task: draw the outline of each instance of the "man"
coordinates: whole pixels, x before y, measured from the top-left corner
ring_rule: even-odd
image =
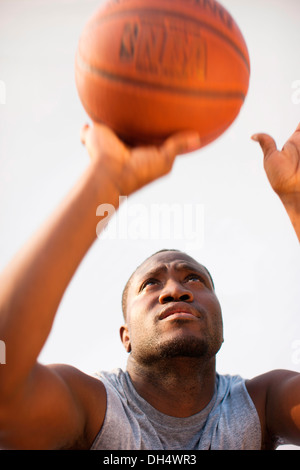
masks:
[[[207,269],[182,252],[170,251],[157,253],[144,262],[132,276],[124,294],[125,323],[120,330],[122,342],[130,354],[126,373],[104,374],[98,380],[66,365],[45,366],[38,363],[37,358],[49,334],[59,304],[66,288],[83,257],[96,239],[95,208],[102,203],[109,203],[117,207],[120,195],[129,195],[169,171],[177,154],[189,152],[199,147],[199,137],[193,133],[184,133],[171,137],[159,148],[137,148],[130,150],[107,128],[97,125],[82,129],[82,139],[92,159],[89,167],[58,209],[5,269],[0,279],[0,339],[6,343],[7,364],[0,366],[0,447],[8,449],[132,449],[232,449],[272,449],[281,441],[300,444],[300,374],[288,371],[274,371],[245,382],[240,377],[220,377],[215,370],[215,356],[222,343],[222,328],[221,309]],[[263,148],[265,169],[272,186],[284,205],[300,241],[300,126],[279,152],[272,137],[262,134],[253,137]]]

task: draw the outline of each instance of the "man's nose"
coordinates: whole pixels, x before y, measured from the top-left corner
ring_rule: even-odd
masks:
[[[193,293],[177,282],[169,280],[167,284],[165,286],[159,297],[159,301],[162,305],[163,304],[170,302],[179,301],[191,302],[194,300]]]

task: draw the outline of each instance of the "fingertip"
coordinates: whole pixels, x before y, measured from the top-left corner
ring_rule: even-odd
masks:
[[[197,133],[193,133],[187,137],[187,143],[186,141],[187,147],[187,151],[191,151],[196,150],[200,148],[202,144],[200,135]]]
[[[197,150],[201,147],[201,139],[199,133],[195,132],[181,132],[174,135],[167,141],[172,144],[174,153],[178,155],[188,153]]]
[[[258,142],[264,154],[265,159],[266,158],[276,150],[277,148],[275,140],[270,135],[266,134],[254,134],[251,138],[253,140]]]

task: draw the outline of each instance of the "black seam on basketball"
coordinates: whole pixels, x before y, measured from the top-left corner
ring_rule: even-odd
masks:
[[[233,41],[225,34],[221,32],[213,26],[209,24],[195,18],[191,17],[186,14],[182,13],[169,11],[159,10],[146,9],[142,7],[139,10],[138,6],[135,10],[133,10],[122,12],[113,12],[111,13],[107,12],[104,17],[98,19],[97,24],[102,21],[106,21],[113,17],[117,16],[121,17],[124,16],[128,16],[134,14],[139,11],[147,13],[153,14],[158,13],[164,15],[170,15],[174,17],[187,20],[197,24],[197,25],[205,28],[211,30],[214,34],[222,39],[229,44],[242,59],[249,73],[250,71],[249,63],[246,57],[243,52],[234,41]]]
[[[203,97],[211,99],[222,99],[229,100],[236,99],[244,101],[246,95],[241,91],[236,91],[202,90],[196,89],[175,87],[167,85],[156,84],[150,83],[135,79],[131,79],[131,78],[113,74],[92,66],[83,61],[79,54],[77,56],[77,64],[81,69],[93,74],[100,76],[105,79],[116,82],[129,84],[135,87],[138,86],[142,88],[152,89],[161,92],[166,92],[175,94],[199,97]]]
[[[160,145],[170,135],[160,134],[148,134],[139,132],[138,137],[132,133],[130,134],[120,130],[115,126],[108,122],[105,122],[95,115],[84,100],[83,101],[84,106],[88,114],[91,118],[93,122],[107,126],[111,128],[116,134],[125,144],[130,146],[135,145],[149,145],[149,139],[151,144],[156,145]],[[202,141],[202,147],[208,144],[216,134],[216,130],[205,135],[205,137]],[[225,124],[219,127],[217,131],[217,135],[225,131],[231,125],[231,120]]]

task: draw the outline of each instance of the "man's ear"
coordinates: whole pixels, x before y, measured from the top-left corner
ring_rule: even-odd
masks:
[[[130,353],[131,351],[131,346],[129,333],[127,325],[126,324],[120,327],[120,336],[122,343],[125,348],[127,353]]]

